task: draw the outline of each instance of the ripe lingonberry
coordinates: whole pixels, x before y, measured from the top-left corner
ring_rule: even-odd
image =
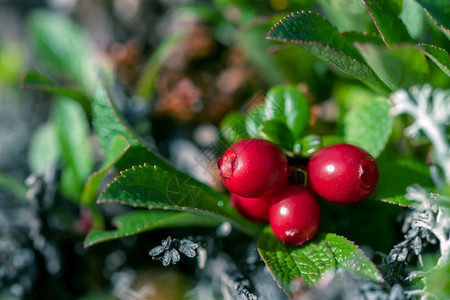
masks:
[[[286,184],[288,176],[288,165],[287,158],[282,149],[270,142],[265,140],[253,138],[247,138],[236,143],[227,149],[223,156],[219,159],[218,164],[223,181],[226,187],[233,193],[246,197],[250,197],[254,198],[263,196],[282,187]]]
[[[231,205],[234,206],[241,215],[250,220],[258,222],[264,222],[268,220],[268,213],[270,204],[270,200],[266,197],[254,198],[250,198],[237,195],[232,193],[231,196]]]
[[[320,209],[313,193],[307,187],[298,185],[290,184],[283,188],[272,200],[269,210],[269,221],[275,236],[283,242],[295,245],[299,245],[313,238],[317,232],[320,224]]]
[[[318,152],[309,160],[307,168],[307,182],[313,191],[324,199],[333,202],[345,204],[357,202],[362,200],[371,194],[376,184],[379,175],[377,167],[373,157],[366,151],[356,146],[348,144],[337,144],[323,149]]]

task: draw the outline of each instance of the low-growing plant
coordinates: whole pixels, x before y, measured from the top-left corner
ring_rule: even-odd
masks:
[[[283,297],[257,281],[268,279],[260,272],[266,267],[285,296],[295,299],[420,299],[445,299],[450,297],[450,148],[449,141],[450,107],[448,39],[450,35],[448,4],[443,1],[380,1],[376,0],[346,1],[319,0],[313,5],[321,12],[305,11],[292,12],[274,24],[273,19],[262,24],[271,28],[252,51],[248,41],[224,41],[243,45],[255,66],[264,72],[269,86],[267,93],[247,95],[239,108],[222,117],[217,138],[201,148],[198,167],[215,179],[215,187],[199,180],[190,172],[182,172],[156,150],[156,145],[142,136],[140,129],[129,125],[131,119],[117,103],[121,96],[110,65],[93,51],[84,32],[65,17],[46,11],[36,11],[29,18],[29,38],[39,63],[23,77],[22,86],[54,94],[50,121],[38,128],[31,143],[30,165],[32,173],[40,173],[60,162],[58,188],[62,195],[85,210],[89,219],[81,231],[91,229],[84,239],[85,249],[109,241],[158,230],[169,234],[164,240],[151,240],[154,246],[142,260],[159,260],[165,266],[196,258],[195,268],[223,298],[251,299]],[[132,99],[148,110],[157,72],[147,65]],[[242,33],[258,26],[243,17],[238,26],[211,10],[207,16],[217,21],[216,28]],[[313,61],[311,68],[323,88],[306,84],[292,73]],[[107,224],[101,207],[110,204],[130,207],[127,213],[113,218],[114,229]],[[218,1],[217,6],[236,6],[251,15],[256,14],[246,2]],[[156,56],[178,44],[181,38],[169,36]],[[200,285],[190,292],[193,298],[207,289]],[[216,188],[221,186],[219,172],[225,185],[234,195]],[[187,229],[191,234],[177,237],[177,229]],[[160,67],[160,57],[154,56],[148,61]],[[91,146],[93,136],[98,146],[97,154]],[[345,175],[332,173],[339,168]],[[397,226],[399,216],[404,226]],[[185,7],[198,12],[203,10]]]

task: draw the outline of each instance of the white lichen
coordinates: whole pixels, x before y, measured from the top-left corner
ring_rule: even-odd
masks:
[[[435,163],[442,169],[445,179],[442,181],[450,185],[450,149],[449,142],[446,136],[446,129],[450,124],[450,90],[433,89],[430,85],[424,85],[422,86],[416,86],[412,87],[408,90],[400,90],[392,94],[390,98],[393,105],[393,111],[394,115],[407,114],[411,116],[415,121],[405,129],[405,134],[410,137],[416,137],[421,130],[428,138],[433,146]]]
[[[406,198],[413,201],[413,220],[409,223],[412,229],[421,230],[427,230],[433,234],[439,242],[440,256],[435,266],[428,270],[411,272],[407,279],[421,278],[426,289],[420,290],[412,290],[407,292],[407,298],[418,297],[422,299],[431,299],[435,296],[427,290],[427,275],[441,267],[450,264],[450,215],[449,196],[445,194],[446,186],[450,186],[450,147],[446,132],[450,123],[450,90],[434,89],[429,85],[411,87],[408,91],[400,90],[392,94],[390,99],[393,105],[393,115],[407,114],[414,119],[413,123],[405,129],[405,135],[412,138],[417,137],[420,132],[424,133],[430,141],[433,148],[432,165],[430,169],[431,176],[439,193],[433,193],[418,185],[409,186],[406,191]]]

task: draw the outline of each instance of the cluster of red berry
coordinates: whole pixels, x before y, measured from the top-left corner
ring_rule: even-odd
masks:
[[[262,222],[268,219],[274,233],[281,241],[295,245],[299,245],[313,238],[319,229],[320,221],[320,209],[314,193],[328,201],[344,204],[358,202],[369,196],[373,190],[378,179],[378,172],[376,164],[372,156],[361,148],[348,144],[340,144],[327,147],[320,150],[309,159],[306,170],[307,176],[307,186],[292,183],[288,180],[291,173],[287,157],[281,148],[269,141],[253,138],[247,138],[232,145],[217,162],[224,183],[231,193],[232,205],[245,217],[251,220]]]

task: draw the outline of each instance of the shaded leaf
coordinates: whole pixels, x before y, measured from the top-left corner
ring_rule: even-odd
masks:
[[[220,128],[220,135],[224,140],[227,146],[230,146],[235,143],[245,138],[249,137],[246,128],[245,120],[246,116],[240,111],[233,111],[229,113],[221,120],[219,128]]]
[[[448,76],[450,76],[450,61],[448,52],[444,49],[433,45],[422,44],[418,44],[418,48],[430,59]]]
[[[82,196],[82,200],[84,204],[90,204],[94,202],[98,194],[99,187],[104,177],[109,170],[114,167],[116,170],[120,171],[131,167],[135,165],[140,165],[146,163],[157,165],[169,169],[176,170],[164,160],[160,159],[155,153],[140,145],[131,146],[128,142],[122,135],[116,135],[111,143],[111,147],[105,157],[102,167],[90,176],[85,185]]]
[[[264,115],[265,109],[264,105],[259,105],[250,110],[246,117],[245,123],[246,125],[246,129],[250,137],[259,138],[261,137],[259,133],[259,128],[264,119]]]
[[[28,190],[27,186],[22,182],[2,172],[0,172],[0,187],[3,193],[4,192],[9,193],[17,197],[23,199],[27,199],[26,195]]]
[[[397,90],[403,88],[408,88],[412,86],[426,82],[429,77],[429,67],[424,54],[413,45],[405,45],[392,47],[388,49],[384,47],[380,47],[370,44],[356,44],[368,64],[371,68],[386,85],[393,90]]]
[[[22,73],[26,63],[26,54],[27,50],[22,45],[21,41],[12,39],[10,39],[5,44],[5,40],[0,47],[0,82],[16,86],[21,74]]]
[[[54,95],[67,97],[72,99],[78,102],[83,108],[89,119],[91,116],[91,100],[85,93],[78,89],[74,87],[65,86],[61,86],[57,85],[54,81],[38,72],[34,71],[29,71],[22,77],[21,88],[27,88],[37,90],[49,93]]]
[[[286,292],[290,293],[289,286],[291,282],[294,278],[300,278],[305,285],[309,286],[314,285],[322,276],[324,273],[341,268],[354,272],[362,276],[375,281],[382,281],[381,275],[375,266],[362,252],[354,243],[340,236],[328,233],[319,235],[312,240],[300,246],[293,246],[283,243],[275,237],[270,227],[266,226],[260,235],[258,241],[258,251],[277,282]]]
[[[418,161],[405,159],[405,160],[396,161],[388,165],[380,170],[380,175],[374,193],[374,197],[387,202],[403,206],[408,206],[412,204],[412,201],[406,199],[405,196],[407,187],[414,184],[419,184],[425,187],[433,187],[433,182],[431,178],[429,168],[425,163]]]
[[[109,151],[105,157],[102,167],[97,171],[90,175],[88,179],[85,184],[81,199],[83,204],[88,205],[92,204],[96,199],[99,187],[103,179],[106,174],[125,154],[131,147],[127,140],[121,135],[116,135],[111,144]]]
[[[392,130],[393,122],[393,118],[390,112],[391,105],[385,98],[374,98],[372,99],[352,108],[344,117],[344,140],[348,143],[353,144],[362,148],[369,152],[375,159],[381,152],[385,146]]]
[[[129,127],[111,100],[103,84],[99,82],[93,100],[93,117],[94,129],[97,134],[100,144],[105,156],[104,163],[100,170],[91,175],[85,186],[82,196],[83,203],[88,204],[93,202],[97,194],[98,189],[105,174],[113,166],[120,171],[135,165],[146,163],[153,164],[169,170],[177,170],[154,152],[146,148],[140,139]]]
[[[292,139],[299,139],[308,126],[310,117],[310,106],[307,98],[298,88],[293,85],[289,85],[287,86],[277,86],[270,89],[265,98],[265,106],[264,119],[265,121],[276,120],[281,122],[287,128],[291,135],[291,138],[285,143],[292,146]]]
[[[369,89],[363,86],[353,83],[343,82],[339,82],[333,86],[333,96],[338,107],[339,112],[338,117],[338,124],[343,119],[347,112],[356,106],[361,104],[374,98],[376,94]]]
[[[229,206],[229,198],[225,195],[183,173],[174,169],[168,170],[155,165],[154,166],[146,164],[142,166],[135,166],[122,172],[105,190],[98,199],[98,203],[112,202],[137,207],[153,208],[191,212],[198,215],[211,217],[223,221],[228,221],[239,230],[245,233],[253,236],[260,230],[258,225],[249,221],[238,215],[236,211]]]
[[[391,8],[386,2],[382,2],[378,0],[362,0],[366,6],[383,40],[388,47],[395,43],[397,43],[412,40],[406,28],[395,12]]]
[[[173,211],[151,210],[136,210],[132,212],[115,218],[113,222],[117,229],[108,231],[100,230],[94,230],[89,233],[84,242],[85,247],[89,247],[96,244],[121,238],[137,234],[148,231],[159,229],[180,227],[199,226],[205,226],[212,227],[217,226],[221,223],[211,218],[198,216],[190,213],[185,213]],[[165,248],[161,246],[161,250],[159,254],[163,252]]]
[[[293,146],[293,142],[294,142],[292,134],[288,127],[280,121],[275,119],[264,121],[260,124],[259,130],[260,136],[266,140],[274,143],[287,150],[291,150]]]
[[[345,32],[341,32],[341,34],[345,39],[353,44],[356,42],[361,43],[370,43],[378,45],[384,45],[384,43],[380,35],[376,34],[377,33],[365,32],[352,31],[349,31]]]
[[[416,0],[424,9],[429,17],[432,19],[435,24],[448,34],[450,34],[450,5],[449,1],[445,0]]]

